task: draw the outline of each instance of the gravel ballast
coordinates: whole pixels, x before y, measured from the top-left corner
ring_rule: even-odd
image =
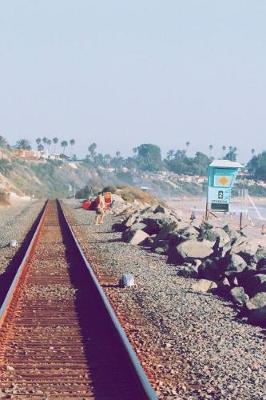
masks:
[[[0,274],[2,274],[5,270],[10,261],[17,251],[20,245],[36,219],[41,210],[44,205],[44,201],[39,201],[30,201],[18,203],[14,205],[7,207],[0,207]],[[13,248],[9,246],[11,240],[16,240],[18,246]]]
[[[196,292],[191,287],[197,280],[178,275],[178,267],[166,263],[166,257],[148,252],[141,247],[122,242],[120,233],[112,232],[111,227],[115,220],[108,215],[103,226],[94,226],[95,213],[75,208],[78,204],[69,201],[64,203],[66,212],[72,222],[73,228],[87,256],[101,281],[101,276],[108,277],[110,284],[103,285],[106,292],[136,351],[140,356],[141,361],[152,380],[160,399],[179,399],[190,400],[197,399],[266,400],[265,387],[266,380],[265,359],[265,332],[262,328],[249,325],[239,319],[231,304],[211,294]],[[135,286],[122,289],[117,284],[123,273],[131,273],[135,279]]]

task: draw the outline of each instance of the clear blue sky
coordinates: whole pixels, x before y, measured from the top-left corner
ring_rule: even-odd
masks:
[[[160,145],[165,153],[168,149],[185,148],[185,141],[190,141],[190,153],[200,150],[207,152],[209,143],[214,146],[213,154],[220,157],[222,145],[234,145],[239,149],[240,161],[249,158],[252,146],[258,152],[266,149],[266,2],[262,0],[182,0],[136,0],[132,1],[118,0],[1,0],[0,5],[0,134],[8,138],[12,144],[19,138],[26,137],[33,141],[39,136],[58,137],[62,139],[76,138],[76,153],[83,154],[90,143],[97,142],[99,151],[113,153],[119,149],[125,155],[130,154],[132,148],[141,143],[154,143]]]

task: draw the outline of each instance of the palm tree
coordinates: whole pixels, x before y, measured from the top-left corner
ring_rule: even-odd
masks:
[[[188,140],[186,143],[186,150],[187,152],[190,144],[190,143]]]
[[[37,146],[41,143],[42,140],[39,136],[36,140]]]
[[[119,158],[121,154],[121,152],[120,151],[116,151],[116,157]]]
[[[170,149],[167,153],[167,160],[169,160],[173,159],[175,152],[175,151],[171,149],[171,151]]]
[[[236,161],[237,153],[236,155],[237,147],[229,146],[229,150],[226,155],[225,158],[231,161]]]
[[[253,157],[255,153],[255,149],[253,148],[252,147],[251,152],[251,153]]]
[[[108,168],[109,166],[110,168],[110,165],[111,158],[110,154],[105,154],[104,157],[104,162]]]
[[[63,155],[65,153],[65,149],[68,145],[68,142],[65,140],[61,142],[61,146],[63,147]]]
[[[209,147],[210,156],[211,158],[211,154],[213,149],[213,145],[210,144]]]
[[[40,152],[44,150],[44,146],[42,144],[38,144],[38,148],[37,146],[38,151],[40,151]]]
[[[51,140],[53,140],[54,146],[54,152],[56,152],[56,146],[58,142],[59,141],[57,137],[55,137]]]
[[[15,147],[19,149],[26,150],[31,150],[31,147],[29,141],[26,139],[21,139],[16,142],[16,146]]]
[[[70,143],[71,149],[71,155],[72,157],[72,153],[73,149],[72,151],[74,144],[75,146],[75,140],[73,139],[71,139],[69,143]]]
[[[226,152],[227,147],[224,145],[222,147],[223,152],[222,157],[224,159]]]
[[[0,136],[0,147],[7,147],[8,143],[6,139],[2,136]]]
[[[93,160],[95,158],[97,145],[95,144],[97,143],[92,143],[88,148],[89,154],[90,152],[90,156]]]
[[[52,142],[49,138],[47,141],[48,150],[48,154],[50,151],[50,147]]]

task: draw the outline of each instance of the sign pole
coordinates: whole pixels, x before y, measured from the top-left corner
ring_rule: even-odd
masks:
[[[205,221],[208,221],[208,197],[206,203],[205,217]]]

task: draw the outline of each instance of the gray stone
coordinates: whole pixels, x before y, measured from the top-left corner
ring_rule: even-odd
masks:
[[[139,222],[135,222],[135,223],[131,225],[130,230],[133,231],[140,230],[144,230],[146,227],[147,226],[143,223]]]
[[[246,255],[254,256],[256,253],[258,249],[258,241],[256,239],[252,239],[248,241],[246,246],[242,251],[242,252],[248,254]]]
[[[257,263],[258,263],[262,260],[265,260],[266,258],[266,247],[259,246],[254,258]]]
[[[217,288],[217,284],[214,282],[210,280],[205,279],[201,279],[192,284],[191,289],[198,292],[202,292],[205,293],[210,291],[216,288]]]
[[[129,243],[133,245],[138,245],[144,242],[149,236],[147,233],[141,230],[135,230],[137,231],[133,231],[132,234],[131,238],[129,239]]]
[[[258,244],[257,240],[253,239],[253,240],[251,239],[241,246],[242,247],[240,252],[239,253],[240,256],[248,263],[250,263],[253,259],[258,249]]]
[[[230,238],[228,234],[221,228],[213,228],[204,232],[203,237],[207,240],[215,242],[218,238],[219,242],[219,247],[223,247],[226,244],[230,242]]]
[[[125,222],[124,225],[128,228],[132,226],[135,222],[137,222],[138,217],[140,216],[139,212],[134,212],[136,213],[131,214]]]
[[[236,287],[231,289],[230,294],[233,302],[238,305],[243,305],[248,301],[249,297],[245,292],[244,288],[242,287]]]
[[[146,224],[145,232],[149,234],[149,235],[154,234],[158,234],[163,227],[167,224],[173,222],[169,216],[168,218],[165,214],[159,213],[157,214],[153,214],[150,216],[143,216],[145,217],[140,220],[145,224]]]
[[[247,264],[244,259],[240,256],[236,254],[232,254],[229,258],[229,260],[225,273],[226,277],[227,276],[233,275],[241,272],[246,268]]]
[[[246,302],[248,321],[253,324],[257,324],[261,325],[266,326],[266,292],[262,292],[257,294],[252,298]]]
[[[229,254],[231,250],[231,242],[229,242],[225,244],[222,249],[221,256],[222,257],[226,257],[228,254],[229,256]]]
[[[210,256],[213,252],[213,251],[210,245],[205,242],[199,242],[195,240],[187,240],[177,246],[177,254],[182,258],[185,260],[188,259],[194,259],[192,258],[200,259],[204,259]]]
[[[177,222],[171,222],[168,224],[164,224],[162,228],[156,236],[155,241],[164,240],[168,239],[170,233],[175,231],[177,228]]]
[[[119,282],[119,284],[120,286],[125,288],[126,287],[130,287],[134,286],[134,277],[133,275],[129,273],[124,273],[126,274],[123,274]]]
[[[10,247],[14,248],[18,247],[18,243],[17,240],[13,240],[15,239],[11,240],[9,244],[10,246]]]
[[[178,229],[177,232],[185,238],[188,239],[197,239],[199,235],[199,231],[193,227],[191,226],[189,226],[184,229]]]
[[[246,292],[247,293],[252,297],[257,293],[266,291],[266,275],[264,274],[258,274],[256,270],[251,270],[246,269],[246,270],[239,274],[238,277],[240,285],[244,287]]]
[[[228,264],[227,259],[218,257],[213,257],[215,258],[208,258],[202,262],[198,269],[199,273],[199,277],[200,277],[212,280],[216,280],[220,279],[223,275],[226,268]]]
[[[257,271],[260,273],[266,274],[266,258],[262,259],[261,258],[257,264]]]
[[[228,225],[225,225],[223,228],[223,230],[227,233],[231,240],[235,240],[235,241],[241,237],[241,234],[232,228]]]
[[[204,221],[206,222],[201,223],[200,227],[201,231],[204,231],[209,230],[213,228],[213,225],[208,222]]]
[[[163,255],[166,253],[166,249],[162,247],[159,247],[159,246],[155,248],[154,251],[155,253]]]
[[[266,292],[266,275],[264,274],[257,274],[253,276],[253,283],[252,281],[254,291],[255,293],[262,292]]]
[[[157,213],[162,213],[168,215],[170,215],[170,210],[167,208],[160,205],[158,205],[154,210],[155,215]]]
[[[177,267],[177,275],[187,277],[193,278],[197,278],[198,276],[198,270],[197,266],[193,265],[182,265]]]
[[[218,287],[216,291],[217,293],[218,294],[222,296],[227,298],[231,298],[230,291],[230,284],[229,280],[225,277],[218,282]]]

